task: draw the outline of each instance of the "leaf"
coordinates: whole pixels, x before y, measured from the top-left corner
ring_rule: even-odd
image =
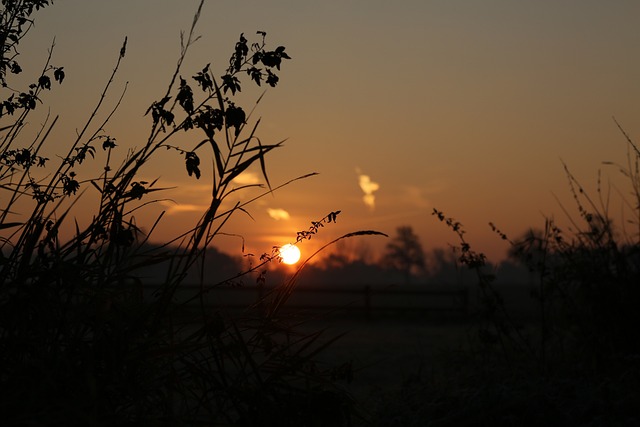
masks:
[[[115,141],[116,140],[109,137],[106,137],[106,138],[102,145],[103,150],[105,150],[108,148],[115,148],[116,146]]]
[[[224,166],[222,160],[222,154],[215,140],[213,138],[209,140],[211,144],[214,151],[216,166],[218,170],[218,174],[221,178],[224,174]]]
[[[227,74],[222,76],[223,86],[224,87],[223,91],[226,95],[227,90],[231,90],[231,91],[234,96],[237,92],[241,92],[241,88],[239,79],[236,76]]]
[[[64,67],[58,67],[60,68],[55,68],[54,73],[54,78],[57,82],[61,84],[63,81],[65,77],[65,73],[63,70]]]
[[[264,156],[261,156],[259,160],[260,160],[261,171],[269,189],[271,190],[271,186],[268,177],[266,170],[266,165],[264,160]],[[257,138],[258,144],[259,147],[262,148],[261,142],[259,138]]]
[[[103,191],[94,180],[90,180],[92,181],[89,181],[102,195]]]
[[[22,69],[20,65],[15,61],[13,61],[10,66],[10,69],[13,74],[18,74],[22,72]]]
[[[209,90],[213,88],[213,83],[211,78],[209,75],[209,68],[210,64],[207,64],[201,72],[197,73],[197,75],[192,78],[199,84],[203,91]]]
[[[51,86],[51,81],[49,77],[45,75],[42,75],[38,80],[38,86],[42,87],[44,89],[50,90]]]
[[[201,175],[199,168],[200,160],[196,153],[192,151],[193,152],[187,152],[185,156],[185,162],[187,171],[189,176],[195,175],[196,179],[199,179]]]
[[[122,46],[119,53],[120,58],[124,58],[124,57],[126,53],[127,40],[127,36],[126,35]]]
[[[239,135],[242,125],[245,123],[246,115],[244,111],[241,107],[236,107],[233,103],[226,109],[225,114],[226,126],[227,128],[231,127],[235,127],[235,136]]]
[[[24,223],[16,222],[12,222],[10,223],[0,223],[0,229],[6,229],[22,225]]]
[[[244,60],[248,54],[249,50],[247,43],[247,39],[243,35],[243,33],[241,33],[239,42],[236,43],[235,50],[234,54],[233,54],[230,62],[233,64],[233,70],[237,72],[241,69]]]
[[[266,81],[266,83],[272,87],[275,87],[277,84],[280,78],[269,70],[266,70],[268,75]]]
[[[269,147],[262,150],[258,153],[241,163],[235,166],[227,177],[222,181],[220,185],[223,186],[227,184],[232,180],[243,172],[252,164],[257,160],[264,156],[267,152],[276,147],[274,145]]]
[[[184,79],[180,76],[180,85],[178,94],[176,98],[180,105],[188,114],[192,114],[194,110],[193,92],[190,87]]]
[[[262,75],[262,71],[256,67],[252,67],[247,70],[247,74],[251,77],[251,79],[255,81],[258,86],[261,86]],[[254,60],[255,62],[255,58],[254,56]]]

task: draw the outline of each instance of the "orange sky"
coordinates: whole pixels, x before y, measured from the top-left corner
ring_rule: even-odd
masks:
[[[634,0],[609,2],[589,0],[517,2],[505,0],[471,1],[384,1],[328,0],[324,1],[207,1],[197,30],[201,37],[181,73],[190,77],[209,62],[220,76],[241,31],[251,38],[257,29],[266,31],[270,46],[284,45],[293,59],[284,63],[279,86],[267,92],[256,113],[263,120],[258,134],[266,144],[288,138],[284,148],[274,153],[267,168],[273,185],[312,171],[320,175],[296,183],[248,207],[254,221],[241,214],[224,231],[244,235],[247,250],[258,253],[295,239],[295,233],[331,211],[342,210],[337,224],[324,229],[317,242],[327,241],[352,230],[373,229],[392,234],[398,225],[412,225],[428,249],[454,243],[456,237],[430,215],[434,206],[464,223],[474,247],[498,259],[507,249],[487,225],[490,220],[514,238],[528,227],[543,225],[545,215],[563,219],[556,197],[573,208],[560,158],[588,188],[594,188],[601,161],[625,162],[625,143],[612,120],[613,115],[638,142],[640,138],[640,59],[639,2]],[[65,142],[85,120],[111,70],[124,37],[128,35],[128,51],[109,103],[113,105],[126,80],[130,83],[124,103],[107,129],[122,148],[143,144],[150,120],[142,116],[150,103],[162,97],[179,53],[179,32],[189,28],[198,1],[144,0],[60,0],[35,17],[36,26],[23,43],[23,68],[42,65],[52,38],[56,38],[53,65],[64,66],[67,76],[63,85],[45,96],[46,104],[61,118],[52,139]],[[166,195],[178,204],[157,205],[138,214],[143,224],[164,208],[169,212],[155,237],[165,240],[196,220],[208,203],[207,168],[199,181],[187,176],[181,157],[163,153],[145,172],[145,179],[160,178],[160,185],[180,187]],[[222,237],[217,244],[232,253],[240,253],[240,242],[234,237]],[[247,110],[260,92],[247,81],[242,88]],[[374,236],[366,241],[374,248],[383,247],[385,240]],[[604,169],[606,179],[617,179],[615,168]],[[620,211],[619,198],[611,204],[615,219]],[[180,144],[195,145],[185,138]]]

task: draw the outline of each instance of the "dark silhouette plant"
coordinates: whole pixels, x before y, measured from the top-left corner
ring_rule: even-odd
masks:
[[[640,394],[634,381],[638,374],[639,335],[637,326],[640,322],[637,308],[640,302],[640,239],[637,202],[640,188],[640,150],[616,121],[627,142],[627,164],[623,166],[604,161],[607,166],[615,165],[628,182],[630,191],[618,190],[623,202],[621,217],[629,219],[627,224],[613,223],[611,208],[611,190],[602,185],[602,174],[598,172],[596,196],[592,196],[563,163],[564,169],[577,211],[577,216],[563,206],[568,225],[562,228],[551,218],[545,218],[544,228],[530,230],[514,241],[493,224],[489,227],[510,246],[509,255],[538,277],[530,293],[538,305],[537,316],[524,318],[506,302],[494,283],[495,278],[483,254],[475,251],[467,241],[461,224],[437,210],[432,213],[459,237],[457,249],[460,263],[476,272],[480,292],[479,311],[471,318],[475,337],[463,351],[449,353],[448,381],[453,385],[437,391],[432,384],[419,382],[415,389],[405,390],[414,399],[418,396],[425,402],[408,419],[430,419],[439,425],[465,425],[490,420],[500,424],[534,425],[543,421],[568,425],[626,425],[636,423]]]
[[[332,369],[317,368],[313,358],[333,340],[323,341],[322,333],[296,334],[280,310],[295,286],[297,274],[239,317],[205,308],[206,290],[260,270],[264,263],[278,261],[277,254],[265,255],[256,266],[219,283],[210,283],[204,273],[208,249],[233,214],[246,212],[250,203],[298,180],[314,175],[309,173],[272,187],[267,174],[266,155],[283,143],[264,144],[256,134],[259,124],[233,99],[243,88],[243,75],[258,86],[278,86],[278,72],[289,57],[284,46],[268,49],[264,31],[253,44],[241,33],[226,68],[218,78],[209,65],[187,75],[182,66],[190,48],[197,39],[194,32],[205,0],[200,1],[189,32],[181,36],[181,53],[166,91],[146,110],[151,122],[148,137],[139,147],[124,152],[108,123],[126,94],[126,85],[108,110],[116,74],[127,53],[127,39],[122,43],[113,71],[86,122],[56,161],[42,155],[59,117],[48,118],[31,141],[24,141],[22,130],[28,126],[27,118],[43,99],[43,94],[65,79],[64,68],[51,65],[53,44],[39,78],[23,91],[11,88],[10,75],[20,73],[17,46],[33,23],[33,13],[53,3],[45,0],[4,0],[0,24],[2,101],[0,111],[0,356],[0,412],[6,425],[153,425],[346,425],[352,410],[351,398],[331,379]],[[163,190],[156,179],[150,182],[139,178],[144,167],[155,159],[158,150],[173,150],[192,179],[210,179],[211,195],[209,206],[195,226],[160,247],[148,243],[163,214],[144,233],[137,223],[135,213],[158,200],[152,197]],[[223,210],[223,203],[230,195],[255,185],[236,186],[234,179],[253,165],[259,166],[266,186],[261,194]],[[75,206],[86,192],[97,192],[98,197],[88,226],[73,220]],[[296,243],[315,235],[323,225],[334,222],[339,212],[333,212],[296,236]],[[200,134],[199,143],[186,147],[171,143],[175,136],[185,132]],[[214,166],[210,177],[200,169],[200,159],[208,148]],[[192,295],[180,287],[195,271],[200,287]],[[85,177],[84,163],[103,161],[100,175]],[[151,291],[144,276],[151,270],[164,272]],[[63,224],[73,222],[73,235],[62,232]],[[360,230],[341,238],[379,233]]]

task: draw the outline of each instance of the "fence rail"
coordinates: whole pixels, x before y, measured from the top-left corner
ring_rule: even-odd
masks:
[[[444,289],[402,289],[394,288],[374,289],[369,285],[358,288],[341,289],[333,287],[298,287],[289,298],[284,308],[285,310],[324,311],[339,311],[343,310],[347,313],[357,312],[370,320],[374,314],[386,313],[443,313],[465,316],[469,309],[469,294],[467,288]],[[245,309],[258,301],[273,289],[256,287],[218,287],[208,289],[204,298],[205,307],[229,310]],[[179,294],[192,296],[201,288],[196,285],[182,285]],[[154,286],[145,286],[145,292],[153,290]]]

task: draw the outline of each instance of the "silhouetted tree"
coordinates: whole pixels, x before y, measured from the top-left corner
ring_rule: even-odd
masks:
[[[418,236],[414,232],[411,226],[401,226],[396,229],[397,235],[387,244],[384,259],[385,264],[397,269],[404,273],[406,283],[409,283],[412,272],[423,272],[426,267],[424,252]]]
[[[332,252],[327,255],[321,262],[322,267],[326,269],[338,268],[342,268],[349,264],[355,263],[360,264],[370,264],[375,263],[374,256],[371,248],[367,243],[359,242],[354,242],[340,241],[335,246]]]

